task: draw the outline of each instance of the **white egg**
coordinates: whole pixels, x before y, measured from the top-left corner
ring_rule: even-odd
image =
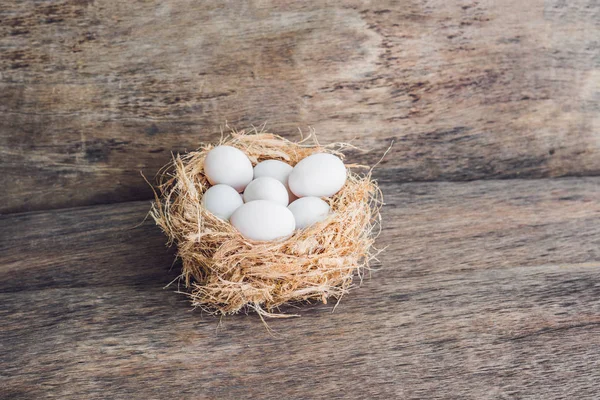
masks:
[[[296,225],[296,229],[303,229],[323,220],[329,215],[330,207],[328,203],[317,197],[304,197],[296,200],[289,205],[288,208],[294,216]]]
[[[337,193],[345,184],[347,175],[346,168],[341,159],[331,154],[323,153],[318,153],[309,156],[301,160],[293,169],[289,176],[288,180],[289,188],[296,196],[301,197],[313,196],[316,197],[324,197],[331,196]]]
[[[282,184],[287,185],[288,177],[293,168],[293,167],[286,163],[278,160],[266,160],[257,164],[254,168],[254,178],[267,177],[271,177],[279,180]]]
[[[282,205],[287,206],[289,202],[289,195],[284,185],[279,181],[270,177],[262,177],[256,179],[249,183],[245,190],[243,195],[244,199],[244,202],[248,203],[252,201],[261,200],[268,200]]]
[[[210,187],[204,194],[202,198],[202,204],[209,212],[222,219],[229,220],[230,216],[241,206],[243,205],[243,201],[239,193],[233,188],[227,185],[221,184],[217,184],[217,185]]]
[[[244,204],[235,211],[230,220],[232,224],[245,238],[258,241],[269,241],[290,236],[293,232],[295,228],[295,222],[293,214],[288,208],[276,203],[265,200],[257,200]]]
[[[254,179],[262,177],[271,177],[281,182],[286,188],[288,192],[289,198],[290,203],[297,198],[289,189],[288,182],[288,178],[293,168],[293,167],[286,163],[278,160],[266,160],[257,164],[254,168]]]
[[[208,152],[204,162],[204,171],[207,178],[212,185],[221,184],[229,185],[239,192],[242,192],[248,184],[253,178],[253,170],[252,165],[248,157],[239,149],[229,146],[217,146]]]

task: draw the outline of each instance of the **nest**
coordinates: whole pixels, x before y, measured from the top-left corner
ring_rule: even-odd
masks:
[[[345,186],[334,196],[325,200],[330,204],[331,214],[323,221],[296,232],[289,238],[272,242],[256,242],[246,239],[229,223],[214,216],[203,208],[201,201],[204,192],[210,185],[203,172],[203,165],[206,154],[214,145],[207,145],[196,151],[175,156],[172,162],[161,172],[151,215],[169,238],[168,244],[176,243],[183,266],[181,276],[193,305],[213,314],[234,314],[241,311],[255,310],[262,316],[274,317],[291,316],[280,312],[280,305],[302,302],[319,301],[327,303],[328,298],[340,299],[352,287],[355,274],[361,279],[378,252],[372,247],[379,230],[382,195],[369,170],[359,175],[352,170],[368,167],[347,164],[348,176]],[[342,151],[350,146],[345,144],[320,145],[312,135],[299,142],[293,142],[269,133],[234,133],[219,144],[241,148],[254,165],[266,159],[281,160],[293,166],[302,159],[314,153],[325,152],[335,154],[343,159]]]

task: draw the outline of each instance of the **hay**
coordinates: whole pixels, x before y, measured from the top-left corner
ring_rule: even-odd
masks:
[[[156,199],[150,214],[170,239],[168,244],[176,243],[183,265],[181,278],[184,282],[193,305],[211,313],[225,315],[253,309],[262,316],[274,317],[291,316],[279,312],[278,307],[284,304],[315,300],[326,303],[329,297],[340,299],[351,287],[355,273],[361,278],[376,254],[372,246],[380,221],[381,193],[369,170],[362,176],[349,170],[347,182],[340,192],[326,200],[331,206],[331,214],[326,220],[295,233],[287,239],[274,242],[256,242],[243,238],[232,225],[217,218],[203,208],[201,198],[209,184],[203,173],[203,164],[206,154],[214,145],[207,145],[196,151],[175,156],[173,162],[161,172]],[[235,132],[219,144],[237,147],[246,153],[254,165],[263,160],[272,159],[282,160],[292,165],[311,154],[326,151],[344,158],[340,151],[349,146],[341,143],[322,147],[314,138],[314,144],[306,144],[311,137],[295,143],[276,135],[265,133],[248,134]],[[346,167],[361,168],[355,164]]]

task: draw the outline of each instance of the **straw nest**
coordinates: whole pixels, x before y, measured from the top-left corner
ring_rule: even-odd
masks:
[[[274,317],[291,316],[280,312],[279,306],[302,301],[321,301],[326,304],[328,298],[340,299],[352,287],[355,274],[361,281],[376,253],[372,245],[380,225],[381,192],[367,167],[347,164],[349,178],[341,191],[327,200],[332,208],[328,219],[302,230],[297,231],[289,238],[273,242],[256,242],[246,239],[229,223],[214,216],[203,208],[201,201],[204,192],[210,186],[203,172],[203,165],[206,154],[214,145],[207,145],[184,155],[178,155],[161,172],[154,202],[150,214],[169,238],[168,244],[176,243],[183,266],[181,276],[193,305],[214,314],[234,314],[241,311],[255,310],[262,316]],[[268,159],[282,160],[292,165],[313,153],[326,152],[343,158],[342,150],[351,146],[344,144],[320,145],[312,135],[299,142],[293,142],[276,135],[266,133],[246,134],[242,132],[221,140],[221,144],[239,148],[249,157],[253,165]],[[363,173],[359,174],[352,171],[363,168]]]

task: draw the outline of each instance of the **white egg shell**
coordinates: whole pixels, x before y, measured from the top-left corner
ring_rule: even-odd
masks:
[[[262,177],[271,177],[281,182],[286,188],[288,192],[289,198],[290,203],[297,198],[289,189],[288,182],[288,178],[293,168],[293,167],[286,163],[278,160],[266,160],[257,164],[254,168],[254,179]]]
[[[229,185],[239,192],[242,192],[245,188],[253,179],[253,167],[248,157],[239,149],[229,146],[217,146],[208,152],[204,162],[204,171],[207,178],[212,185],[221,184]]]
[[[295,228],[295,222],[293,214],[288,208],[277,203],[265,200],[257,200],[245,204],[238,208],[230,218],[231,223],[245,238],[258,241],[269,241],[290,236],[293,232]]]
[[[303,229],[323,220],[329,215],[330,207],[328,203],[317,197],[303,197],[296,200],[289,205],[288,208],[294,216],[296,225],[296,229]]]
[[[227,185],[221,184],[217,184],[217,185],[210,187],[204,194],[202,198],[202,204],[209,212],[222,219],[229,220],[230,216],[241,206],[243,205],[243,201],[239,193],[233,188]]]
[[[336,194],[345,184],[347,175],[346,168],[341,159],[331,154],[323,153],[318,153],[309,156],[301,160],[293,169],[289,176],[288,181],[290,190],[298,197],[327,197]]]
[[[286,163],[278,160],[266,160],[257,164],[254,168],[254,179],[262,177],[271,177],[276,179],[286,186],[288,177],[293,168],[293,167]]]
[[[248,203],[252,201],[261,200],[268,200],[282,205],[287,206],[289,202],[289,197],[286,187],[279,181],[270,177],[262,177],[256,179],[249,183],[245,190],[243,195],[244,199],[244,202]]]

